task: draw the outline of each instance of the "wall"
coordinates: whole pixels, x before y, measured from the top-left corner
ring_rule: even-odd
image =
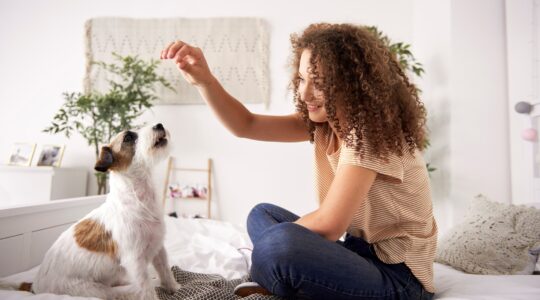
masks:
[[[476,1],[454,0],[439,1],[415,0],[413,6],[413,52],[424,65],[426,73],[417,83],[422,91],[422,98],[428,109],[431,147],[425,157],[439,170],[432,173],[434,207],[440,230],[443,234],[449,227],[461,220],[471,199],[477,194],[482,193],[494,201],[511,202],[510,195],[509,141],[507,112],[506,41],[504,6],[504,0],[486,0]]]
[[[55,0],[28,1],[2,0],[0,4],[0,126],[5,129],[0,138],[0,158],[7,158],[12,142],[67,143],[63,166],[82,166],[91,170],[95,158],[91,148],[77,135],[70,139],[41,133],[62,103],[61,92],[81,90],[84,71],[83,24],[88,18],[100,16],[147,17],[181,17],[254,16],[264,18],[270,23],[271,36],[270,65],[272,90],[270,107],[249,104],[248,109],[258,113],[285,114],[293,111],[292,99],[286,90],[288,75],[286,64],[289,53],[289,35],[316,21],[351,22],[376,25],[394,40],[411,43],[415,54],[426,70],[424,77],[415,81],[423,91],[422,97],[428,109],[432,145],[425,158],[439,169],[432,175],[435,211],[442,232],[460,218],[467,203],[476,193],[483,193],[498,201],[508,201],[510,195],[506,98],[504,10],[503,0],[454,1],[398,0],[327,1],[184,1],[162,0],[155,1]],[[173,133],[175,145],[173,153],[186,166],[204,166],[206,157],[214,158],[216,199],[215,212],[218,218],[242,224],[250,208],[258,202],[270,202],[284,206],[299,214],[314,210],[317,204],[313,187],[312,149],[309,143],[289,144],[263,143],[235,138],[220,125],[205,105],[158,106],[142,117],[140,121],[161,122]],[[165,165],[161,163],[156,172],[156,182],[161,191]],[[89,194],[95,192],[93,180],[90,184]]]
[[[91,171],[95,158],[92,150],[78,134],[70,139],[41,133],[62,103],[62,91],[81,91],[84,68],[83,25],[88,18],[100,16],[147,17],[182,17],[253,16],[265,18],[269,22],[271,30],[270,69],[271,73],[271,103],[269,108],[259,105],[248,106],[254,113],[285,114],[294,110],[291,98],[286,91],[288,75],[286,65],[289,52],[289,34],[300,30],[310,23],[320,21],[374,24],[396,40],[412,42],[411,1],[333,1],[329,8],[328,1],[175,1],[171,0],[149,1],[114,1],[52,0],[28,1],[4,0],[0,2],[0,83],[0,126],[6,129],[0,137],[0,158],[7,157],[12,143],[18,141],[28,141],[40,143],[67,143],[63,166],[85,166]],[[161,122],[172,132],[176,146],[173,153],[187,166],[204,166],[206,157],[213,157],[215,170],[216,215],[222,219],[243,224],[250,208],[258,202],[272,202],[286,207],[300,215],[315,209],[317,202],[313,187],[312,146],[308,143],[283,145],[272,143],[263,143],[235,138],[220,125],[206,106],[187,106],[158,106],[141,118],[146,122]],[[164,163],[158,167],[155,178],[161,192],[164,169]],[[91,180],[89,193],[93,193],[95,184]]]
[[[450,133],[451,177],[451,200],[455,208],[454,220],[459,219],[472,196],[481,192],[492,200],[511,203],[508,118],[505,15],[504,0],[485,0],[477,1],[452,0],[451,5],[451,39],[450,96],[451,102],[450,111],[452,124]]]
[[[540,2],[535,0],[523,0],[519,1],[505,0],[507,48],[508,108],[510,142],[512,197],[513,203],[520,204],[535,202],[540,202],[540,178],[538,174],[540,162],[538,153],[540,146],[537,138],[536,143],[523,139],[522,134],[528,128],[540,129],[539,119],[540,113],[540,106],[534,106],[530,114],[521,114],[516,112],[515,105],[524,100],[532,104],[540,102],[540,24]]]
[[[434,212],[440,229],[444,230],[452,224],[453,204],[449,197],[451,185],[450,150],[451,111],[450,86],[451,79],[449,75],[452,46],[450,39],[451,21],[450,0],[439,1],[421,0],[415,0],[413,7],[413,34],[412,51],[423,66],[425,72],[421,79],[417,78],[416,83],[421,92],[421,98],[428,111],[428,125],[431,145],[426,153],[425,158],[436,170],[431,175]]]

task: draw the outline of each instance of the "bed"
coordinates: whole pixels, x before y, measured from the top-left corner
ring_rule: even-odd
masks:
[[[44,254],[59,234],[69,226],[104,201],[104,197],[96,196],[61,201],[25,207],[19,207],[0,210],[0,278],[11,281],[31,281]],[[171,265],[176,265],[185,270],[194,272],[219,274],[228,279],[239,278],[249,271],[251,244],[243,226],[215,220],[197,219],[188,219],[165,217],[167,232],[165,246],[168,252]],[[540,299],[540,275],[521,275],[495,276],[467,274],[442,264],[435,263],[435,284],[437,291],[435,299],[493,299],[521,299],[525,300]],[[34,295],[28,292],[0,290],[0,299],[58,300],[91,299],[61,295],[46,294]]]

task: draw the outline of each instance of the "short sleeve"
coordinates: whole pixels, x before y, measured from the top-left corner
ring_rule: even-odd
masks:
[[[388,159],[384,160],[373,155],[368,151],[366,151],[361,159],[359,152],[354,149],[349,147],[343,142],[341,146],[338,168],[342,165],[355,165],[370,169],[378,173],[379,178],[390,181],[394,183],[402,183],[403,181],[404,172],[403,159],[393,153],[389,154]]]

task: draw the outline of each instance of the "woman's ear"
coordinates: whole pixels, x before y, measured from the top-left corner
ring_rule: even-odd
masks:
[[[111,148],[107,146],[103,146],[101,149],[98,160],[97,161],[94,168],[96,171],[105,172],[110,168],[113,163],[114,160],[112,150]]]

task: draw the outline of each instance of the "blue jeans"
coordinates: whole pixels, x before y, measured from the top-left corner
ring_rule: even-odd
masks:
[[[333,300],[344,299],[431,299],[434,295],[425,291],[420,283],[404,263],[394,264],[386,264],[379,260],[375,254],[373,246],[362,239],[348,235],[344,242],[332,242],[309,230],[302,226],[292,223],[300,217],[280,207],[270,204],[259,204],[250,211],[247,222],[247,229],[254,246],[252,257],[251,278],[256,282],[274,294],[289,299],[329,299]]]

